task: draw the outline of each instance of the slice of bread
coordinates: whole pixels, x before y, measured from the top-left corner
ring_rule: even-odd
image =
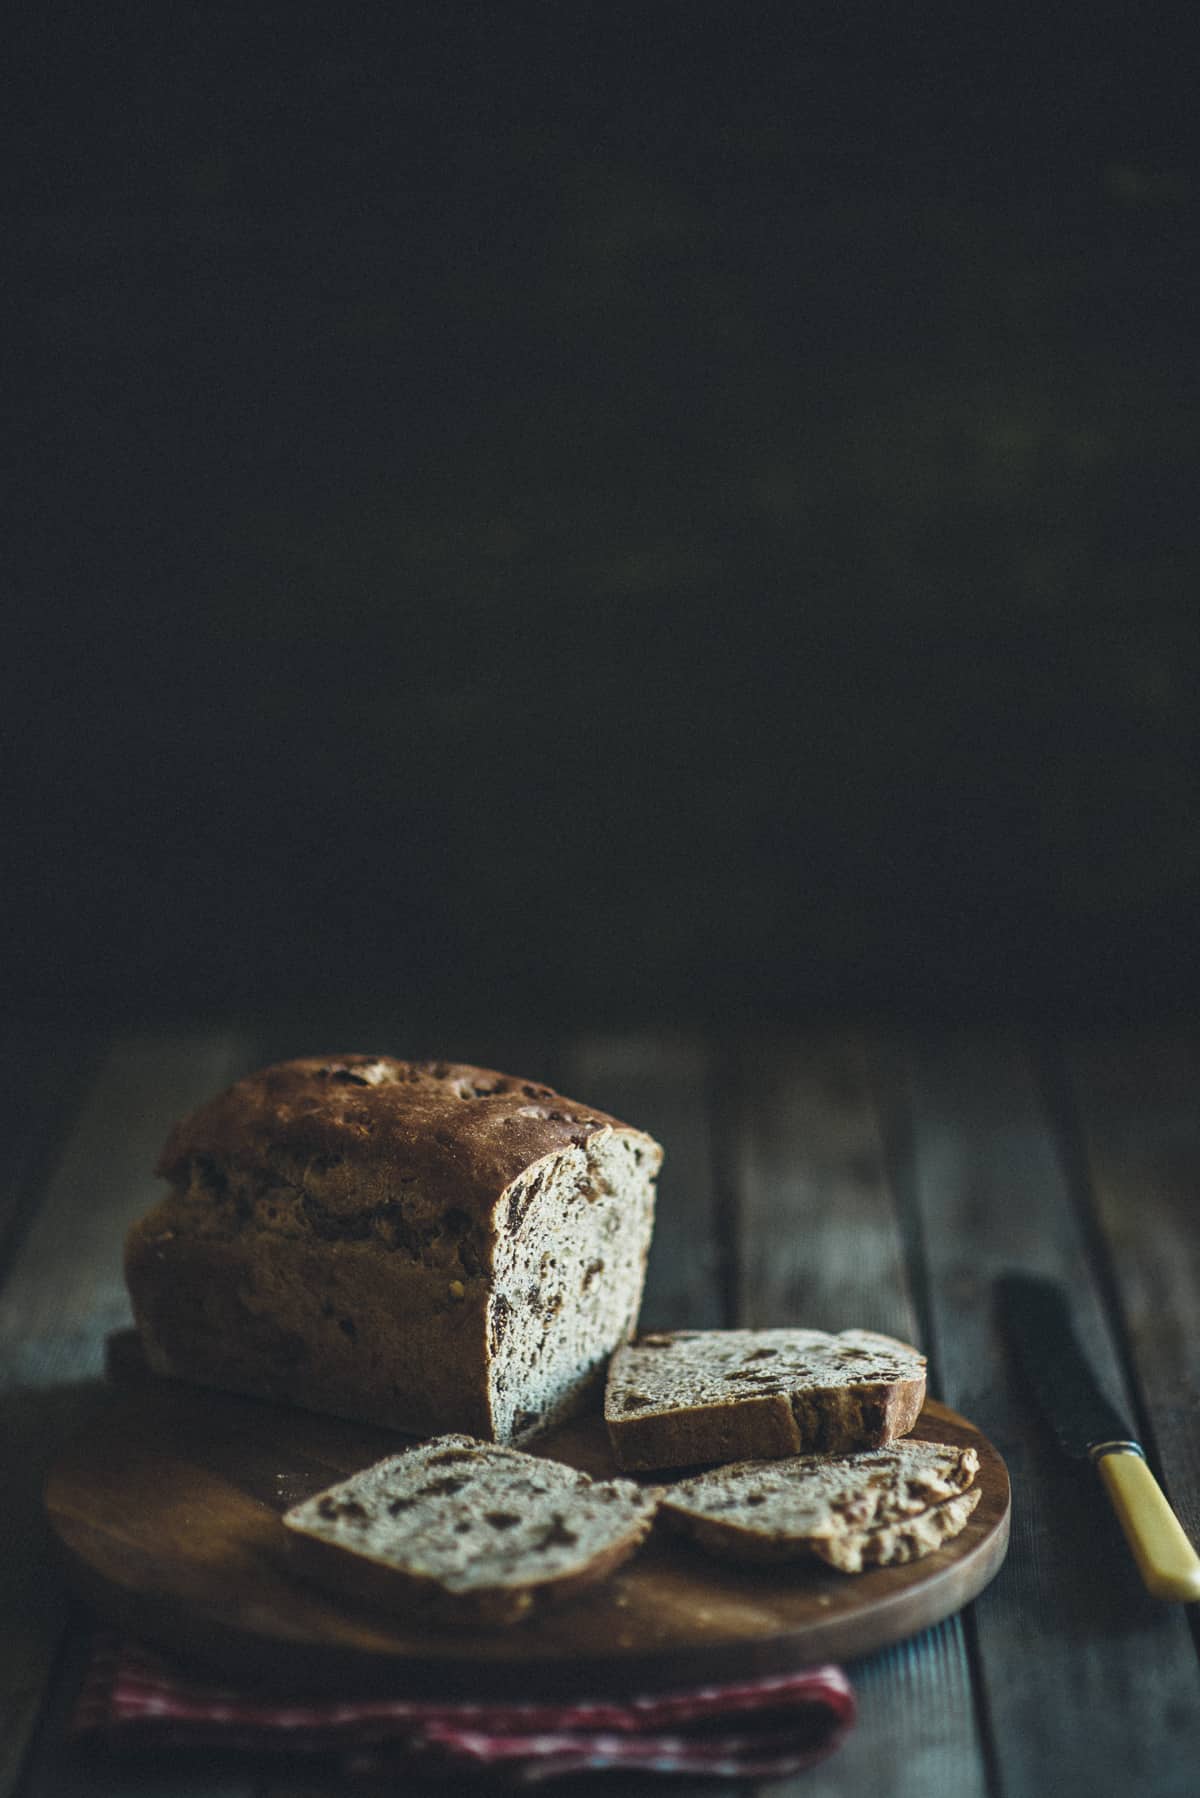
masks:
[[[910,1432],[925,1400],[926,1362],[916,1349],[890,1337],[856,1329],[831,1335],[810,1329],[683,1331],[647,1335],[615,1352],[609,1367],[604,1414],[617,1466],[636,1471],[789,1456],[811,1452],[838,1453],[880,1446]]]
[[[756,1460],[718,1468],[665,1489],[662,1508],[667,1519],[711,1553],[740,1562],[770,1564],[817,1556],[846,1572],[913,1559],[931,1551],[964,1525],[980,1497],[973,1485],[979,1462],[975,1449],[907,1439],[873,1451],[837,1457],[803,1456],[780,1460]]]
[[[976,1487],[924,1511],[875,1531],[850,1533],[843,1537],[826,1539],[814,1545],[814,1551],[830,1565],[845,1573],[860,1573],[870,1568],[897,1565],[917,1560],[932,1553],[964,1529],[980,1500],[981,1494]]]
[[[659,1503],[660,1491],[620,1480],[599,1483],[564,1465],[461,1435],[446,1435],[384,1460],[292,1508],[284,1515],[298,1569],[338,1595],[350,1594],[378,1607],[401,1608],[449,1625],[516,1623],[544,1604],[565,1599],[608,1576],[632,1554],[648,1532]]]

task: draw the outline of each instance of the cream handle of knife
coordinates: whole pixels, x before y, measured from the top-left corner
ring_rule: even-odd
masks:
[[[1112,1448],[1102,1447],[1094,1454],[1097,1468],[1149,1592],[1158,1598],[1188,1602],[1200,1600],[1200,1560],[1143,1456],[1131,1447],[1120,1445]]]

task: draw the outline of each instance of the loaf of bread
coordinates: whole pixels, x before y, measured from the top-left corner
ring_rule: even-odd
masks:
[[[149,1365],[159,1373],[427,1435],[451,1429],[490,1441],[523,1440],[581,1408],[600,1385],[610,1354],[633,1333],[641,1299],[661,1149],[649,1136],[536,1083],[469,1066],[356,1055],[285,1062],[248,1076],[174,1128],[158,1164],[173,1191],[128,1234],[125,1274]]]
[[[663,1510],[669,1520],[712,1554],[738,1562],[772,1564],[816,1556],[846,1573],[911,1560],[931,1552],[965,1526],[981,1495],[973,1486],[979,1463],[975,1449],[908,1439],[859,1454],[750,1461],[721,1467],[664,1489]]]
[[[617,1465],[625,1470],[649,1470],[818,1452],[833,1453],[877,1447],[911,1431],[925,1397],[926,1362],[915,1349],[890,1337],[856,1329],[834,1335],[803,1329],[693,1331],[651,1334],[619,1349],[610,1362],[604,1415]]]
[[[452,1625],[512,1624],[607,1577],[631,1556],[651,1527],[660,1493],[622,1480],[598,1482],[564,1465],[459,1435],[447,1435],[383,1461],[291,1509],[284,1517],[298,1568],[327,1589]]]

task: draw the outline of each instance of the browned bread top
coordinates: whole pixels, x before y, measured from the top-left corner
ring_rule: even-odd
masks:
[[[326,1187],[338,1188],[342,1169],[348,1182],[340,1209],[352,1210],[356,1191],[368,1205],[374,1196],[356,1177],[386,1165],[391,1180],[418,1188],[422,1201],[486,1213],[506,1186],[534,1163],[613,1128],[637,1138],[649,1172],[656,1170],[662,1153],[653,1139],[598,1111],[565,1098],[546,1085],[468,1065],[437,1061],[411,1062],[357,1053],[334,1058],[304,1058],[273,1065],[247,1076],[173,1127],[156,1170],[174,1181],[187,1181],[189,1168],[271,1178],[278,1173],[280,1158],[325,1178]]]

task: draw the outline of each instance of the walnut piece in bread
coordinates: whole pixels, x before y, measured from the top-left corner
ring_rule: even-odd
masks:
[[[661,1149],[648,1135],[534,1082],[466,1065],[352,1055],[285,1062],[248,1076],[174,1127],[158,1164],[173,1189],[127,1236],[126,1277],[149,1365],[159,1373],[426,1435],[452,1429],[499,1442],[525,1439],[579,1410],[601,1383],[610,1354],[635,1328],[643,1286]]]

